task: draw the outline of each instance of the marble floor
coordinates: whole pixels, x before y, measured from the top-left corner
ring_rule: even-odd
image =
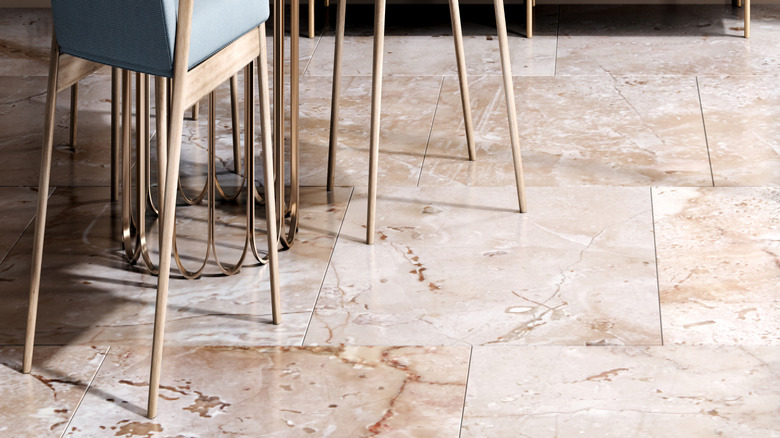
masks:
[[[527,214],[518,213],[493,14],[490,6],[463,6],[464,32],[478,159],[468,162],[447,6],[388,6],[376,244],[365,246],[372,7],[349,5],[335,191],[325,189],[335,10],[319,12],[317,38],[301,40],[301,221],[297,244],[280,254],[283,324],[272,325],[267,272],[263,266],[246,266],[238,275],[223,278],[211,262],[201,280],[171,279],[159,413],[154,421],[145,417],[156,278],[142,267],[128,265],[121,244],[120,206],[109,201],[110,77],[103,71],[81,82],[78,143],[68,146],[68,95],[61,93],[56,118],[54,162],[33,373],[21,373],[51,20],[46,10],[0,9],[0,378],[0,437],[201,437],[224,436],[271,437],[780,437],[780,71],[780,6],[753,5],[751,40],[741,38],[741,10],[724,5],[670,6],[537,6],[534,38],[526,40],[522,5],[507,6],[509,37],[529,207]],[[195,191],[206,164],[206,120],[186,121],[182,170],[187,189]],[[179,247],[190,270],[204,253],[205,207],[195,206],[178,209]],[[218,208],[219,255],[230,263],[241,249],[240,206],[223,201]],[[218,100],[218,173],[227,186],[234,180],[227,92],[222,86]],[[150,217],[152,253],[156,227]]]

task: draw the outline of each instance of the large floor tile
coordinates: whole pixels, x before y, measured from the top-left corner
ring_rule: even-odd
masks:
[[[0,65],[0,76],[47,76],[48,73],[52,23],[51,10],[42,8],[30,9],[0,8],[0,58],[4,61]]]
[[[20,187],[18,188],[0,188],[0,230],[0,264],[20,237],[22,233],[32,222],[36,213],[37,191],[29,188]],[[2,275],[3,267],[0,267],[0,278]]]
[[[380,135],[379,178],[383,185],[396,186],[415,186],[418,182],[442,81],[441,77],[388,77],[384,82]],[[370,144],[370,103],[367,97],[371,92],[371,79],[367,77],[346,77],[342,78],[342,89],[340,103],[338,140],[335,182],[336,186],[366,186],[368,182],[368,171]],[[304,77],[302,81],[301,102],[300,163],[301,182],[305,185],[325,185],[327,178],[327,164],[331,93],[331,78]]]
[[[751,39],[743,39],[742,10],[722,5],[622,5],[618,6],[570,5],[561,8],[556,75],[650,75],[743,74],[759,74],[774,73],[780,56],[780,49],[775,42],[780,36],[780,8],[775,5],[754,5],[752,9]]]
[[[82,80],[79,89],[79,121],[76,147],[69,146],[70,94],[67,90],[59,93],[55,118],[54,147],[51,176],[51,185],[86,186],[110,185],[110,76],[105,69],[99,73]],[[0,77],[0,117],[4,126],[0,134],[0,153],[4,157],[0,164],[0,186],[38,186],[44,126],[44,114],[46,98],[46,77]]]
[[[30,374],[21,374],[23,347],[0,347],[0,385],[3,389],[3,396],[0,400],[0,436],[9,437],[60,437],[77,409],[89,386],[105,357],[108,348],[91,346],[70,346],[66,347],[38,346],[34,349],[33,366]]]
[[[413,345],[492,344],[633,344],[652,345],[661,343],[649,192],[647,188],[533,188],[528,191],[529,213],[518,214],[516,193],[510,188],[403,188],[379,190],[376,243],[372,246],[365,245],[365,191],[353,196],[305,341],[309,344]]]
[[[724,436],[755,437],[778,437],[780,428],[777,407],[780,402],[780,391],[775,383],[780,367],[780,350],[776,347],[624,347],[602,348],[578,347],[504,347],[475,347],[472,357],[462,432],[463,438],[581,436],[616,437],[648,437],[671,436],[701,437]]]
[[[715,184],[717,186],[780,186],[780,127],[777,122],[780,117],[780,89],[776,86],[780,76],[705,76],[699,78],[700,91]]]
[[[390,5],[387,10],[387,28],[385,34],[384,75],[457,75],[457,66],[449,10],[446,5]],[[507,9],[512,72],[517,75],[554,76],[557,41],[557,6],[540,6],[535,17],[535,36],[531,39],[525,38],[525,29],[522,6],[514,6]],[[489,5],[470,5],[461,7],[461,15],[467,71],[469,75],[501,75],[499,48],[493,8]],[[347,8],[342,74],[350,76],[368,76],[372,75],[373,27],[373,10],[367,10],[359,5],[350,4]],[[323,37],[306,72],[308,76],[332,76],[335,41],[334,23]]]
[[[628,186],[667,185],[712,186],[704,129],[695,79],[690,77],[592,77],[514,78],[521,146],[527,184],[539,186],[623,185]],[[466,139],[457,80],[445,78],[420,182],[420,186],[462,185],[485,186],[511,186],[515,179],[503,86],[499,78],[483,77],[471,79],[472,112],[474,119],[477,154],[476,162],[468,162]]]
[[[130,267],[120,248],[121,223],[118,219],[118,205],[108,204],[108,189],[79,188],[57,190],[51,199],[44,257],[37,336],[37,342],[66,344],[89,343],[147,344],[151,338],[157,278],[143,269]],[[305,189],[303,195],[299,239],[292,249],[280,254],[283,325],[275,326],[270,323],[270,298],[267,267],[247,266],[238,274],[230,277],[222,276],[212,260],[200,280],[185,280],[175,272],[170,285],[166,341],[170,344],[223,345],[263,344],[270,345],[300,345],[318,293],[350,193],[350,189],[340,189],[329,195],[323,189]],[[4,305],[0,313],[0,343],[17,343],[23,340],[27,302],[32,235],[29,230],[6,259],[2,295]],[[180,207],[177,212],[178,246],[187,269],[196,270],[206,250],[204,208],[191,209]],[[222,263],[234,263],[243,245],[243,230],[240,219],[227,206],[218,210],[217,247]],[[149,237],[152,260],[156,262],[156,235],[153,231]],[[262,230],[258,236],[260,252],[266,247]]]
[[[148,351],[138,349],[113,348],[71,424],[68,436],[83,437],[114,435],[214,436],[218,435],[280,437],[336,436],[353,437],[386,436],[450,437],[458,435],[464,397],[470,350],[465,347],[358,347],[290,348],[173,347],[165,349],[158,417],[152,421],[144,417],[148,379]]]
[[[780,345],[780,243],[780,191],[776,188],[660,188],[653,191],[661,306],[665,344]]]

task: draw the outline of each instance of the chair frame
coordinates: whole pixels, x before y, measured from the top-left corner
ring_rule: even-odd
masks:
[[[166,169],[164,179],[159,182],[164,189],[163,202],[160,206],[161,226],[160,259],[156,301],[147,416],[152,419],[156,416],[160,379],[175,217],[184,112],[203,96],[231,77],[241,68],[257,59],[259,70],[258,82],[261,100],[261,123],[263,134],[264,182],[266,189],[266,212],[273,323],[280,323],[281,315],[278,273],[277,232],[274,185],[269,96],[265,23],[248,32],[194,68],[188,69],[189,50],[194,0],[179,0],[174,54],[172,99],[167,130],[165,123],[158,124],[165,132],[158,132],[161,167]],[[53,147],[53,137],[57,92],[66,89],[88,74],[98,70],[103,65],[61,53],[53,33],[45,114],[45,124],[32,262],[28,316],[23,365],[23,373],[31,372],[40,283],[48,194]]]

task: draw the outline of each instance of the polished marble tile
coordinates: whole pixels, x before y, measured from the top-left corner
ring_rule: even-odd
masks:
[[[25,230],[32,222],[36,213],[37,191],[29,188],[19,187],[0,187],[0,228],[2,231],[0,234],[0,265]],[[2,277],[3,267],[0,266],[0,278]]]
[[[84,437],[114,435],[214,436],[218,435],[284,437],[323,436],[365,437],[372,436],[409,436],[426,437],[457,436],[460,424],[470,351],[467,347],[343,347],[292,348],[254,347],[172,347],[165,350],[158,416],[153,421],[144,417],[148,380],[149,353],[144,349],[113,348],[71,424],[68,436]]]
[[[0,385],[3,389],[3,396],[0,400],[0,436],[9,437],[60,437],[74,414],[105,357],[108,348],[92,346],[69,346],[65,347],[37,346],[34,351],[32,372],[28,374],[21,374],[23,348],[16,346],[5,346],[0,348]]]
[[[743,76],[704,76],[698,78],[714,178],[715,186],[780,186],[780,127],[777,122],[780,117],[780,91],[777,86],[780,77],[769,75],[745,75]]]
[[[147,344],[151,339],[155,294],[157,279],[143,269],[130,267],[120,248],[121,225],[118,219],[119,206],[108,202],[108,190],[89,188],[64,189],[59,188],[50,202],[36,341],[43,343],[72,344],[96,343]],[[278,326],[270,325],[270,298],[266,267],[248,266],[235,276],[223,277],[212,262],[207,266],[204,277],[198,280],[184,280],[177,273],[171,281],[166,341],[170,344],[223,345],[267,344],[299,345],[302,341],[350,194],[350,189],[339,189],[330,195],[323,189],[304,189],[299,237],[292,249],[280,254],[283,324]],[[28,230],[3,264],[3,307],[0,311],[0,343],[18,343],[23,339],[27,304],[32,233]],[[204,208],[182,208],[177,209],[178,243],[186,268],[194,270],[205,252]],[[231,209],[227,207],[218,209],[217,246],[222,262],[233,263],[242,247],[243,228]],[[156,235],[153,228],[149,238],[152,260],[156,262]],[[265,244],[260,220],[259,249],[264,252]]]
[[[780,391],[775,383],[780,367],[780,350],[776,347],[612,347],[604,348],[543,346],[539,347],[477,347],[473,349],[461,437],[548,437],[552,436],[647,437],[670,436],[706,437],[716,436],[777,437],[780,423],[776,408],[780,403]]]
[[[389,5],[388,10],[383,71],[385,76],[400,75],[458,75],[449,10],[446,5]],[[557,39],[557,7],[540,6],[535,17],[535,36],[531,39],[525,38],[525,26],[524,13],[521,6],[515,5],[507,9],[510,54],[512,71],[514,75],[554,76]],[[501,75],[501,68],[493,8],[488,5],[470,5],[460,7],[464,39],[464,49],[468,75]],[[357,5],[347,6],[342,74],[348,76],[372,76],[373,33],[373,14],[368,14]],[[335,19],[323,37],[305,74],[332,77],[335,42]],[[359,16],[353,21],[354,14]]]
[[[79,120],[76,147],[69,146],[70,91],[59,92],[55,120],[54,145],[51,179],[51,185],[85,186],[110,185],[110,75],[101,69],[101,73],[93,75],[81,81],[79,89]],[[46,77],[0,77],[0,117],[4,126],[0,134],[0,153],[4,157],[0,165],[0,186],[38,186],[44,126],[44,113],[46,98]]]
[[[766,345],[780,345],[780,236],[780,191],[776,188],[653,188],[654,215],[656,224],[660,295],[665,344]]]
[[[743,39],[742,10],[723,5],[623,5],[617,6],[571,5],[561,7],[560,25],[555,75],[638,75],[757,74],[773,74],[780,57],[780,50],[776,43],[780,33],[780,8],[776,5],[752,5],[751,39]]]
[[[390,188],[379,190],[376,243],[372,246],[365,245],[365,191],[355,191],[305,340],[305,344],[412,345],[561,344],[660,345],[660,334],[649,188],[590,188],[586,189],[532,188],[528,191],[529,214],[518,214],[516,193],[510,188]]]
[[[378,175],[382,185],[395,186],[415,186],[418,182],[441,85],[441,77],[389,77],[384,80]],[[340,101],[339,134],[335,180],[336,186],[366,186],[368,182],[368,172],[370,141],[370,106],[371,80],[367,77],[344,76]],[[301,123],[300,140],[301,146],[301,184],[322,186],[326,185],[331,93],[331,78],[303,77],[301,92]]]
[[[695,77],[652,77],[646,76],[592,77],[514,78],[520,140],[527,185],[536,186],[580,186],[603,185],[644,186],[657,184],[698,186],[712,183]],[[476,162],[468,162],[465,132],[457,80],[447,78],[443,85],[420,181],[421,186],[463,185],[480,186],[509,186],[515,183],[504,93],[500,78],[480,77],[470,81],[477,153]]]
[[[47,76],[48,72],[51,41],[52,18],[50,9],[39,8],[29,9],[0,8],[0,57],[3,61],[0,65],[0,76]]]

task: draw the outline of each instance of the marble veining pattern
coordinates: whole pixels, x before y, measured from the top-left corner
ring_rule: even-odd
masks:
[[[780,351],[775,347],[676,346],[652,347],[545,347],[474,347],[461,436],[465,438],[579,436],[620,437],[632,436],[641,437],[677,436],[700,437],[725,436],[754,437],[780,437],[780,391],[775,383],[780,369]]]
[[[617,188],[584,189],[529,188],[529,214],[518,214],[514,190],[506,188],[397,188],[379,190],[376,243],[372,246],[364,245],[365,192],[358,190],[352,200],[305,340],[306,344],[411,345],[559,344],[572,345],[660,345],[649,188]]]
[[[660,188],[652,190],[656,225],[660,296],[665,342],[673,344],[760,345],[780,345],[780,190],[773,188]]]
[[[470,351],[467,347],[345,347],[302,348],[172,347],[165,350],[159,415],[154,421],[143,417],[148,380],[148,352],[140,349],[113,348],[71,424],[68,436],[78,437],[123,436],[200,436],[199,431],[231,436],[297,437],[325,436],[374,437],[433,437],[458,436]],[[223,370],[226,374],[215,378],[214,370]]]
[[[23,348],[16,346],[0,346],[0,386],[3,390],[3,396],[0,400],[0,437],[58,437],[63,434],[67,425],[76,411],[91,382],[105,358],[108,348],[103,346],[37,346],[34,351],[33,366],[30,374],[21,374]]]

